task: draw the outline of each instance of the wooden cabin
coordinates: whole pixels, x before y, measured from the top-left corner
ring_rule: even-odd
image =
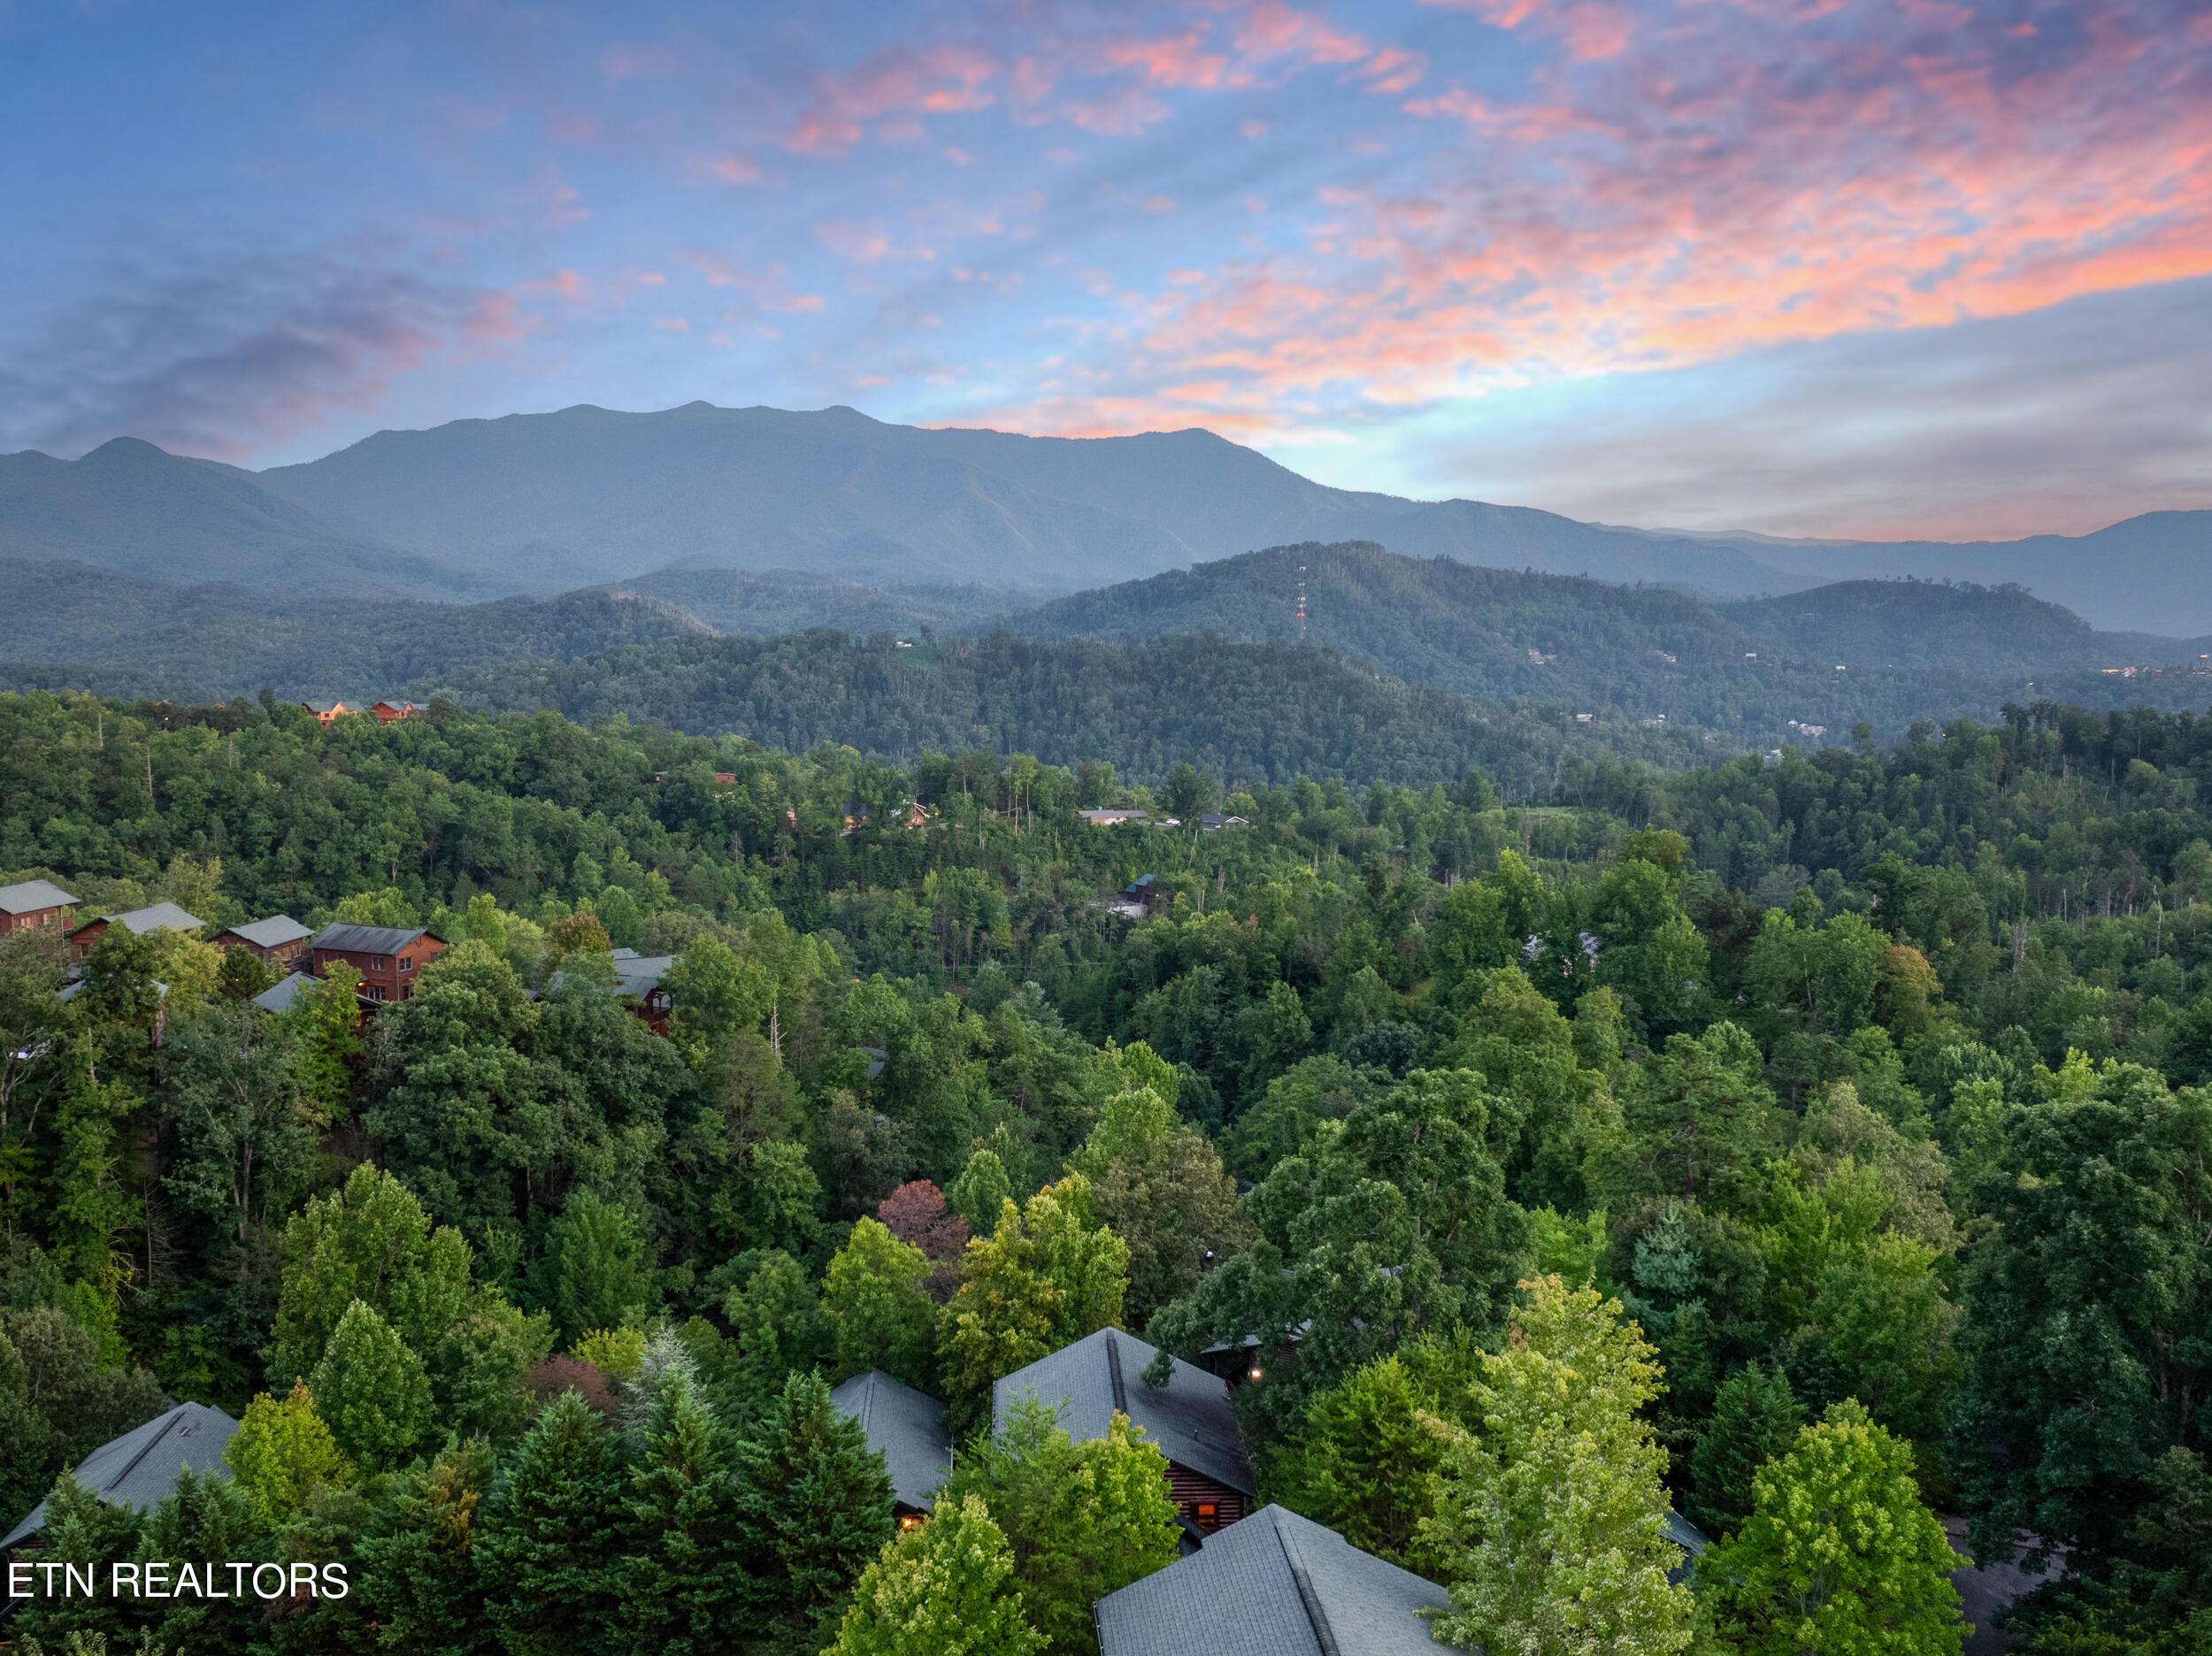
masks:
[[[332,967],[342,962],[350,965],[361,979],[359,995],[371,1002],[403,1001],[410,997],[420,970],[445,948],[444,943],[422,929],[340,924],[327,928],[311,941],[311,971],[318,978],[327,977]]]
[[[0,887],[0,932],[12,932],[56,923],[66,929],[73,916],[76,898],[45,880],[33,880]]]

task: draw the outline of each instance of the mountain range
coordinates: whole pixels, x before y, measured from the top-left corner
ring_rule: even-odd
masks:
[[[889,588],[981,586],[1006,595],[1008,607],[1287,544],[1370,541],[1412,557],[1670,586],[1729,600],[1786,594],[1831,581],[1899,576],[2020,584],[2105,629],[2166,634],[2212,632],[2212,512],[2154,512],[2087,535],[1990,543],[1811,541],[1590,525],[1538,510],[1461,500],[1429,502],[1327,487],[1202,429],[1085,440],[886,425],[845,407],[803,412],[697,404],[644,414],[580,407],[374,435],[322,459],[258,472],[175,456],[120,438],[73,462],[32,452],[0,457],[0,558],[77,562],[173,584],[228,582],[260,590],[459,601],[671,579],[692,572],[793,571]]]

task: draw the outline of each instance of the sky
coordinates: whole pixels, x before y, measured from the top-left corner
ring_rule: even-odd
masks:
[[[885,420],[1087,436],[1203,426],[1340,487],[1539,506],[1598,521],[1825,536],[1982,538],[2088,530],[2143,510],[2212,503],[2212,1],[1440,0],[931,4],[394,4],[0,0],[0,448],[74,456],[119,433],[252,468],[315,457],[378,430],[570,406],[850,405]]]

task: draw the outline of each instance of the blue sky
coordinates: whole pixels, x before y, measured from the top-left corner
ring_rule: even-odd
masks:
[[[254,466],[315,456],[377,429],[571,405],[851,404],[882,418],[1082,434],[1207,425],[1333,484],[1528,503],[1609,521],[1808,533],[1991,535],[2090,528],[2142,510],[2212,503],[2212,11],[2160,0],[2081,7],[2016,0],[1486,0],[1359,6],[1240,0],[1173,4],[153,5],[136,0],[0,0],[0,448],[73,455],[119,433]]]

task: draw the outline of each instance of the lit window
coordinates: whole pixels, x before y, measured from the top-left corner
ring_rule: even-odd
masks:
[[[1202,1529],[1210,1532],[1219,1527],[1217,1504],[1210,1502],[1202,1502],[1196,1505],[1194,1511],[1196,1522]]]

